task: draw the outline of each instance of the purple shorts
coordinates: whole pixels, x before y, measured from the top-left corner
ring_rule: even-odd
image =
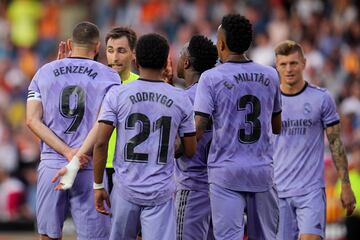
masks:
[[[108,240],[110,229],[110,218],[97,212],[94,207],[93,178],[93,172],[91,169],[81,170],[78,173],[73,186],[71,189],[64,191],[55,191],[54,188],[58,183],[51,183],[51,180],[59,169],[48,167],[45,161],[41,160],[38,171],[36,210],[38,230],[39,234],[48,236],[52,238],[60,238],[62,234],[63,223],[70,212],[76,227],[77,240],[86,239]]]
[[[321,188],[304,195],[284,198],[279,198],[280,218],[279,232],[278,239],[282,239],[297,240],[300,234],[312,234],[321,236],[321,238],[325,238],[326,210],[326,201],[325,190]]]
[[[209,193],[200,191],[178,190],[176,193],[176,198],[175,205],[177,214],[176,219],[177,227],[176,225],[177,240],[207,240],[209,234],[212,235],[209,231],[211,215]]]
[[[111,196],[111,212],[112,214],[110,240],[117,240],[121,239],[132,240],[136,240],[141,225],[142,238],[148,240],[176,240],[175,227],[175,210],[173,198],[160,205],[150,206],[141,206],[128,201],[122,198],[115,187],[112,191]]]
[[[264,192],[239,192],[224,188],[214,184],[210,184],[210,196],[212,217],[215,239],[220,240],[239,239],[243,239],[244,233],[244,214],[247,214],[247,219],[248,235],[249,239],[264,240],[275,240],[277,232],[279,220],[279,213],[277,193],[274,188]]]

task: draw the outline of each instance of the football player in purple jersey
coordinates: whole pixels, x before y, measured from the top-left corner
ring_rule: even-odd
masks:
[[[39,167],[39,172],[37,194],[37,227],[42,239],[60,239],[62,235],[62,229],[64,221],[69,211],[71,212],[76,228],[78,239],[108,239],[110,219],[94,210],[92,198],[93,193],[92,186],[93,177],[92,170],[92,161],[82,163],[77,157],[73,157],[85,140],[95,122],[105,94],[112,86],[120,84],[119,76],[114,70],[95,61],[94,57],[99,53],[99,31],[96,25],[88,22],[81,22],[73,29],[72,38],[68,41],[71,51],[70,57],[48,63],[39,69],[30,83],[27,104],[27,125],[41,140],[41,161]],[[78,170],[81,164],[83,165],[75,180],[73,188],[67,191],[55,191],[54,186],[50,181],[58,170],[69,163]]]
[[[173,198],[175,190],[174,169],[174,151],[176,134],[180,135],[184,144],[184,152],[189,158],[195,153],[196,145],[194,117],[191,103],[182,90],[163,82],[163,73],[167,63],[169,48],[166,39],[157,34],[146,34],[139,39],[136,48],[136,59],[140,72],[140,79],[121,87],[114,87],[106,95],[99,118],[99,125],[94,150],[94,173],[95,205],[97,210],[104,214],[112,214],[112,226],[110,239],[136,239],[141,223],[142,236],[146,239],[157,239],[172,240],[176,238],[175,227],[175,211]],[[115,174],[114,178],[114,188],[111,195],[111,210],[106,209],[105,203],[110,204],[109,196],[104,188],[103,179],[103,171],[105,166],[107,149],[109,138],[115,126],[118,133],[114,161]]]
[[[345,151],[340,138],[340,120],[334,100],[328,90],[313,85],[304,80],[303,74],[306,64],[306,60],[301,46],[296,42],[288,40],[279,44],[275,49],[276,61],[276,67],[280,75],[283,106],[281,135],[277,136],[275,142],[274,164],[275,168],[275,182],[277,186],[279,197],[280,223],[278,239],[300,240],[317,240],[325,238],[326,208],[326,201],[324,179],[324,133],[326,133],[333,160],[338,172],[342,185],[341,201],[349,216],[355,208],[355,198],[351,188],[348,171],[348,165]]]
[[[207,158],[212,136],[212,125],[210,124],[200,141],[198,141],[195,155],[190,158],[183,156],[179,157],[175,162],[175,173],[177,185],[176,200],[177,224],[177,239],[189,240],[192,239],[200,240],[213,239],[213,235],[210,223],[211,216],[207,167]],[[210,39],[200,35],[196,35],[191,38],[189,42],[183,48],[180,54],[177,66],[177,73],[179,77],[184,79],[186,88],[185,92],[192,103],[194,102],[196,90],[201,73],[215,66],[218,57],[216,47]]]
[[[278,74],[274,68],[255,63],[248,59],[245,54],[252,42],[252,26],[248,19],[238,14],[231,14],[223,17],[222,22],[217,31],[217,46],[218,54],[222,64],[202,73],[197,88],[194,107],[196,118],[197,138],[201,139],[211,117],[213,121],[213,136],[208,158],[208,174],[209,180],[211,209],[215,239],[225,240],[232,239],[242,239],[244,234],[244,212],[247,216],[248,235],[250,239],[276,239],[279,214],[277,194],[273,180],[273,154],[272,133],[279,134],[281,127],[281,103]]]

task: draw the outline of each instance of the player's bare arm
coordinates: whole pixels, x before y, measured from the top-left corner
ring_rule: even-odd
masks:
[[[175,158],[178,158],[182,156],[183,154],[184,149],[183,148],[183,139],[178,135],[176,135],[175,144]]]
[[[209,118],[196,114],[195,116],[196,134],[196,138],[197,140],[201,139],[202,136],[207,127],[209,122]]]
[[[112,133],[114,129],[113,125],[108,123],[100,122],[98,128],[95,141],[93,154],[94,164],[94,189],[95,207],[98,212],[107,215],[111,212],[107,211],[104,205],[104,200],[110,208],[110,203],[109,196],[104,187],[101,187],[103,183],[103,176],[106,163],[108,148],[108,143]]]
[[[282,125],[281,118],[281,113],[274,113],[272,117],[272,130],[273,134],[280,134],[281,132],[281,123]]]
[[[73,157],[77,153],[77,149],[72,149],[54,134],[54,132],[45,125],[42,120],[43,110],[41,102],[36,100],[28,100],[26,108],[26,123],[33,133],[48,145],[56,151],[61,154],[70,162]]]
[[[88,156],[91,152],[93,148],[99,123],[96,122],[83,143],[73,160],[68,164],[59,170],[52,180],[50,180],[54,183],[61,177],[59,184],[55,188],[55,190],[66,190],[71,188],[75,179],[76,175],[80,168],[85,167],[88,163],[90,159]]]
[[[191,157],[195,154],[196,150],[196,137],[195,135],[193,136],[188,136],[184,137],[181,139],[183,147],[183,152],[186,156],[190,158]]]
[[[338,172],[341,182],[342,189],[341,194],[341,199],[343,207],[346,208],[348,216],[352,214],[355,208],[356,200],[353,192],[351,188],[348,171],[348,163],[344,147],[340,138],[340,124],[336,124],[336,125],[326,128],[326,134],[328,139],[333,160],[335,166]]]

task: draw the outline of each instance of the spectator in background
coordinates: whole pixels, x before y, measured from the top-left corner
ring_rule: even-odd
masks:
[[[67,38],[72,31],[73,26],[77,24],[79,22],[85,20],[89,18],[90,9],[90,5],[86,5],[84,1],[70,0],[64,0],[61,5],[57,5],[60,10],[59,15],[59,24],[60,30],[59,35],[60,39],[67,39]]]
[[[14,142],[12,129],[10,124],[7,120],[6,115],[2,112],[0,112],[0,165],[2,169],[8,173],[14,173],[18,168],[19,163],[18,162],[18,154],[16,146]],[[0,193],[2,193],[1,190]]]
[[[352,184],[354,193],[358,200],[359,198],[360,200],[360,140],[357,140],[354,144],[352,149],[351,158],[351,162],[353,166],[353,168],[349,173],[350,180]],[[347,218],[346,218],[345,222],[347,229],[347,240],[356,240],[360,239],[360,208],[358,203],[353,213],[353,215]]]
[[[274,59],[275,59],[273,51],[273,47],[270,42],[269,36],[268,36],[267,32],[263,32],[258,34],[255,36],[255,41],[256,45],[252,50],[250,55],[252,60],[257,63],[270,66],[274,64]]]
[[[338,180],[338,175],[335,167],[333,163],[331,158],[327,158],[325,161],[325,171],[324,178],[325,176],[326,195],[327,199],[326,204],[326,220],[327,224],[336,223],[340,222],[342,219],[344,214],[338,192],[336,191],[336,187],[335,187]]]
[[[42,61],[46,62],[51,61],[47,57],[51,54],[56,46],[58,36],[60,28],[59,15],[60,17],[60,11],[56,0],[43,0],[43,13],[40,19],[39,26],[39,40],[37,46],[37,51]]]
[[[273,45],[279,42],[289,38],[289,32],[290,30],[288,22],[288,17],[286,12],[284,8],[280,6],[272,10],[272,17],[268,25],[267,29],[269,34],[270,41]]]
[[[6,17],[6,5],[2,4],[0,4],[0,30],[1,28],[0,35],[0,56],[1,58],[5,58],[10,54],[9,49],[9,38],[10,28],[8,19]]]
[[[26,187],[25,191],[23,213],[25,218],[30,220],[34,218],[36,213],[36,202],[37,180],[37,164],[33,163],[29,163],[31,164],[25,164],[21,171],[21,176],[24,181],[25,181]]]
[[[340,193],[337,187],[338,175],[335,167],[333,163],[330,155],[325,156],[325,171],[324,176],[325,180],[326,202],[326,240],[343,240],[346,234],[346,229],[344,225],[343,226],[344,211],[341,204],[340,197]]]
[[[38,39],[38,34],[39,20],[41,16],[42,12],[42,4],[38,1],[19,0],[15,0],[10,2],[7,12],[8,16],[11,26],[11,40],[13,44],[17,47],[24,48],[29,48],[33,47],[36,43]]]
[[[21,219],[22,214],[21,212],[24,201],[25,192],[24,191],[24,187],[22,183],[17,179],[10,176],[7,170],[0,165],[0,193],[1,191],[0,198],[0,221],[13,221]]]
[[[348,127],[350,127],[350,131],[349,131],[346,139],[348,143],[349,144],[360,137],[360,78],[355,80],[355,78],[349,80],[349,96],[348,96],[344,99],[340,105],[340,110],[343,115],[343,118],[347,118],[347,119],[349,123]]]

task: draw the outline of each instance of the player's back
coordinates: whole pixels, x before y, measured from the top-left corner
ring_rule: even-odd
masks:
[[[275,69],[249,61],[247,62],[227,62],[203,73],[201,77],[195,102],[195,111],[208,108],[213,117],[214,132],[208,160],[209,172],[209,182],[216,183],[224,187],[240,191],[264,191],[273,185],[273,172],[272,161],[273,147],[271,138],[272,132],[271,120],[273,114],[281,111],[278,74]],[[211,96],[204,96],[200,91],[205,88],[209,89]],[[206,100],[212,106],[201,106],[202,99]]]
[[[34,77],[29,87],[29,95],[35,92],[40,93],[43,110],[43,123],[52,130],[60,139],[73,148],[79,148],[83,142],[95,122],[103,99],[108,89],[112,86],[121,82],[117,73],[111,69],[93,60],[82,58],[66,58],[61,60],[57,60],[47,64],[40,68]],[[55,151],[46,144],[42,142],[42,148],[41,159],[55,159],[64,160],[64,157]]]
[[[158,205],[172,197],[175,187],[175,183],[173,178],[174,164],[174,149],[176,133],[184,134],[189,133],[194,134],[194,120],[190,100],[184,95],[183,91],[161,81],[139,79],[132,83],[111,89],[106,98],[104,104],[108,105],[117,115],[117,120],[116,127],[118,136],[116,146],[114,163],[115,173],[114,186],[119,190],[123,197],[132,202],[142,205]],[[101,115],[101,119],[106,119],[107,112],[105,110]]]

